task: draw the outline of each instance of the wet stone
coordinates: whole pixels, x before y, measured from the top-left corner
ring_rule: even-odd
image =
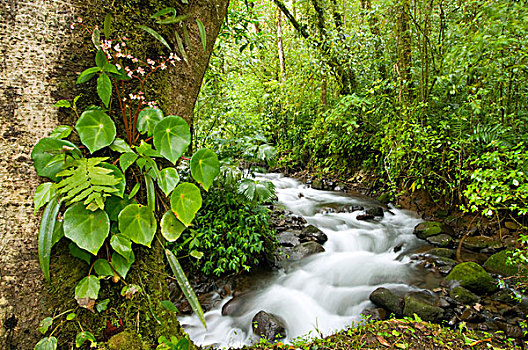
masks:
[[[253,317],[252,322],[253,330],[254,334],[270,341],[276,341],[282,339],[286,337],[286,326],[284,321],[279,317],[270,313],[261,310]]]

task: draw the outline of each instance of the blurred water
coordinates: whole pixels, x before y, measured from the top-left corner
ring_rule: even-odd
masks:
[[[285,270],[281,270],[271,276],[263,277],[258,287],[238,297],[232,316],[222,316],[221,308],[231,298],[227,298],[206,314],[207,331],[194,315],[180,318],[180,322],[196,344],[218,348],[238,347],[255,342],[258,338],[253,335],[251,321],[255,314],[262,310],[280,316],[287,324],[287,337],[284,342],[309,333],[313,335],[327,335],[361,320],[361,312],[371,304],[368,297],[373,290],[381,286],[405,290],[410,289],[409,281],[416,280],[422,272],[414,268],[405,254],[394,252],[394,247],[403,244],[403,251],[409,251],[421,245],[412,233],[414,226],[421,221],[413,212],[392,208],[380,221],[359,221],[355,217],[362,212],[342,213],[329,213],[325,208],[336,208],[353,205],[368,208],[377,206],[375,202],[350,196],[337,192],[310,189],[296,180],[276,174],[267,174],[261,176],[274,182],[279,201],[290,211],[305,218],[308,223],[318,227],[329,237],[324,245],[325,251],[292,264]]]

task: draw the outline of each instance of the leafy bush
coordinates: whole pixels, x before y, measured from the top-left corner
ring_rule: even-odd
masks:
[[[194,261],[195,267],[207,275],[220,275],[230,273],[238,273],[242,271],[249,271],[251,267],[257,265],[268,254],[274,249],[275,236],[269,225],[270,215],[270,210],[252,201],[248,201],[238,195],[230,188],[222,188],[214,187],[205,197],[203,207],[196,217],[194,223],[194,229],[186,230],[175,246],[175,250],[195,252],[199,251],[204,254],[202,258]]]

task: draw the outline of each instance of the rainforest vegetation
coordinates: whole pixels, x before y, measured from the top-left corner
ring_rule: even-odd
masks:
[[[382,202],[404,205],[419,196],[429,209],[415,207],[431,225],[414,230],[419,239],[441,234],[450,236],[447,244],[427,241],[443,250],[453,271],[445,278],[464,281],[470,267],[482,280],[462,286],[479,295],[496,293],[497,284],[524,293],[528,215],[528,6],[524,0],[233,0],[217,2],[217,21],[199,11],[202,5],[192,1],[145,5],[127,1],[118,6],[105,4],[106,13],[90,18],[77,18],[72,27],[89,58],[79,63],[74,89],[55,104],[66,122],[36,144],[31,155],[42,182],[34,194],[36,214],[42,208],[39,235],[39,259],[44,277],[52,283],[53,294],[68,289],[67,303],[55,307],[38,329],[42,333],[36,349],[100,346],[118,349],[186,349],[193,347],[176,320],[184,299],[205,325],[198,287],[205,281],[244,275],[258,268],[275,268],[273,261],[280,242],[274,184],[254,175],[272,170],[297,177],[321,189],[354,188]],[[502,329],[504,340],[465,332],[458,317],[456,333],[421,321],[447,322],[448,318],[414,315],[401,321],[362,326],[322,340],[295,343],[299,348],[410,348],[419,343],[421,348],[510,347],[527,332],[525,315],[512,306],[511,326],[522,333]],[[503,277],[486,288],[490,262],[463,262],[461,246],[474,235],[497,243],[478,246],[475,255],[500,254],[504,266],[492,272]],[[168,294],[167,281],[182,295],[176,308]],[[263,339],[257,347],[283,347],[282,343],[268,343]],[[125,12],[141,23],[126,26]],[[71,285],[61,287],[66,274]],[[80,267],[67,267],[72,258]]]

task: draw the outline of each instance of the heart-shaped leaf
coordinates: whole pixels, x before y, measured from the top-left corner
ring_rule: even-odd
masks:
[[[45,319],[41,321],[39,325],[38,330],[41,334],[46,334],[46,333],[52,325],[53,323],[53,318],[51,317],[46,317]]]
[[[135,243],[144,245],[150,247],[152,241],[154,237],[157,227],[156,219],[153,212],[146,206],[138,204],[131,204],[124,208],[119,215],[118,219],[119,221],[119,231]]]
[[[89,110],[84,112],[83,112],[76,124],[75,129],[78,131],[81,141],[89,150],[92,153],[102,148],[110,145],[114,141],[116,134],[116,128],[114,123],[110,117],[104,112],[100,110]]]
[[[121,198],[115,196],[111,196],[106,199],[105,204],[105,209],[111,221],[117,221],[119,213],[128,205],[137,203],[135,199]]]
[[[133,253],[132,254],[132,258],[127,260],[122,256],[118,253],[114,252],[111,259],[111,263],[116,272],[118,273],[121,278],[125,279],[128,272],[131,266],[135,260]]]
[[[79,348],[87,341],[91,342],[90,343],[90,347],[92,348],[92,344],[96,344],[96,340],[93,334],[87,331],[82,331],[82,332],[77,333],[75,342],[76,343],[76,347]]]
[[[161,189],[167,197],[171,193],[180,181],[180,176],[175,168],[169,167],[171,168],[166,168],[160,171],[160,176],[158,179],[158,184]]]
[[[34,213],[36,213],[41,207],[45,205],[55,196],[56,192],[55,188],[51,182],[47,182],[39,185],[35,191],[33,200],[34,204]]]
[[[57,338],[52,336],[51,337],[42,339],[35,345],[34,350],[53,350],[57,349]]]
[[[134,256],[131,245],[132,244],[129,238],[121,234],[113,235],[110,241],[110,244],[113,249],[127,260],[132,260],[133,262]]]
[[[80,306],[88,309],[94,313],[95,300],[97,299],[100,288],[100,284],[99,279],[95,276],[91,275],[82,279],[77,285],[75,289],[75,298]]]
[[[66,157],[70,152],[74,152],[81,156],[80,150],[72,143],[68,141],[49,137],[40,140],[35,146],[32,151],[31,156],[34,162],[34,166],[38,175],[50,178],[54,181],[58,181],[56,174],[62,170],[62,168],[71,157]]]
[[[216,153],[208,149],[201,149],[194,154],[191,159],[190,166],[192,175],[195,180],[203,186],[207,192],[214,180],[220,171],[220,164]]]
[[[123,154],[122,154],[120,158],[119,159],[119,163],[122,170],[124,172],[137,160],[138,156],[138,155],[133,152],[127,152]]]
[[[68,125],[61,125],[57,127],[51,132],[51,133],[49,137],[57,138],[58,139],[62,139],[67,137],[71,134],[72,130],[72,127]]]
[[[161,232],[163,236],[167,241],[172,242],[176,241],[180,236],[182,232],[183,232],[187,227],[178,220],[173,212],[169,210],[163,216],[161,222]]]
[[[156,125],[163,119],[163,113],[160,109],[156,108],[146,108],[139,112],[137,123],[137,130],[142,134],[148,132],[147,136],[152,136]]]
[[[112,84],[110,79],[107,74],[102,73],[97,80],[97,92],[102,101],[107,108],[108,108],[112,93]]]
[[[68,208],[64,215],[64,230],[65,236],[73,241],[78,247],[96,255],[108,235],[110,227],[110,224],[108,216],[105,211],[101,210],[91,211],[86,209],[84,205],[79,203]]]
[[[170,161],[174,164],[181,156],[190,143],[191,138],[189,126],[181,117],[169,116],[160,121],[155,127],[153,137],[154,145],[161,155]]]
[[[94,270],[98,276],[113,276],[113,271],[109,263],[106,259],[99,259],[95,261],[94,266],[93,265]]]
[[[171,196],[171,208],[177,217],[185,226],[189,226],[198,210],[202,207],[202,199],[200,189],[196,185],[189,183],[182,183],[176,187]]]

